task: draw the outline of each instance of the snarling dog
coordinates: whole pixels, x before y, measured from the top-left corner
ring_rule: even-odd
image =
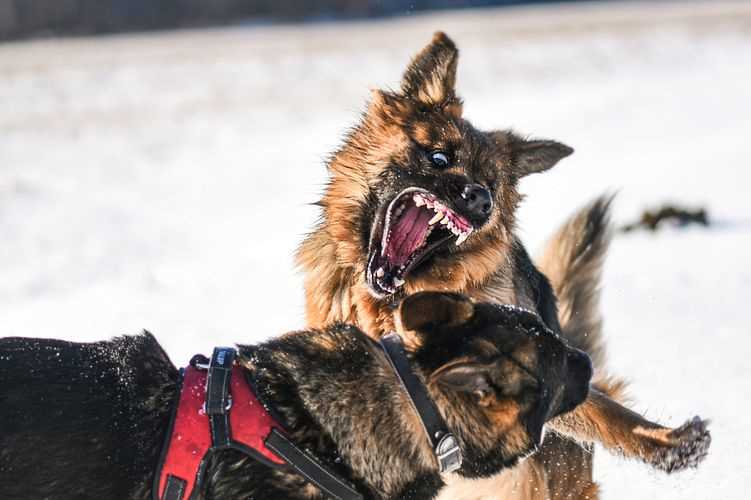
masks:
[[[508,130],[480,131],[462,116],[462,103],[455,91],[458,50],[447,36],[438,32],[407,68],[398,91],[376,90],[359,124],[355,126],[328,164],[330,179],[320,202],[322,219],[298,249],[298,263],[305,273],[306,313],[309,326],[316,327],[335,321],[352,322],[376,338],[394,329],[391,311],[403,296],[426,290],[444,290],[462,293],[481,301],[516,304],[535,311],[549,327],[592,356],[596,379],[589,400],[566,418],[552,421],[551,427],[574,441],[550,432],[540,453],[523,463],[512,478],[509,474],[490,485],[488,495],[503,498],[596,498],[598,486],[592,480],[591,442],[599,442],[612,451],[641,460],[670,472],[694,465],[705,456],[710,440],[705,421],[694,419],[675,431],[648,421],[620,405],[624,383],[607,375],[598,302],[600,269],[609,241],[608,211],[610,198],[601,198],[574,216],[551,241],[537,269],[515,232],[515,213],[521,198],[517,187],[524,176],[548,170],[574,150],[554,140],[531,140]],[[477,483],[468,497],[479,496]]]
[[[0,490],[7,499],[148,499],[179,386],[180,375],[152,335],[146,334],[87,344],[51,340],[20,338],[0,339]],[[581,404],[587,394],[592,369],[588,356],[568,346],[530,311],[474,302],[460,295],[427,292],[406,298],[397,313],[410,366],[439,411],[449,433],[456,437],[463,459],[457,473],[464,477],[486,477],[514,464],[539,446],[545,422]],[[443,485],[435,455],[406,392],[379,344],[354,327],[340,324],[320,330],[294,332],[260,344],[239,347],[237,362],[262,403],[277,416],[291,440],[353,486],[365,498],[433,498]],[[320,491],[293,470],[271,468],[231,448],[209,454],[195,498],[218,499],[281,499],[324,498]]]

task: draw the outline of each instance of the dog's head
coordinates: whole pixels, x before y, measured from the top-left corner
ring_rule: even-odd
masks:
[[[331,180],[322,203],[328,224],[329,235],[337,244],[337,262],[360,270],[370,290],[377,297],[390,296],[404,289],[408,292],[435,289],[463,290],[469,283],[480,282],[496,269],[505,257],[514,223],[514,213],[520,198],[517,189],[518,180],[529,174],[547,170],[573,151],[568,146],[549,140],[527,140],[509,131],[479,131],[462,117],[462,102],[454,93],[458,52],[452,41],[444,33],[437,33],[430,44],[415,57],[404,74],[399,92],[376,90],[360,125],[356,127],[330,163]]]
[[[450,428],[461,442],[465,460],[459,474],[469,477],[480,477],[494,474],[535,450],[542,441],[544,423],[550,419],[574,408],[587,397],[592,370],[589,358],[585,353],[567,346],[560,337],[547,328],[535,314],[516,307],[485,303],[475,303],[462,295],[436,292],[421,292],[403,299],[397,314],[400,333],[413,353],[415,361],[424,375],[429,389]]]

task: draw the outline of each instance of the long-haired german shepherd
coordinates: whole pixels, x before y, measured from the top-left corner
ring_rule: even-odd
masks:
[[[404,296],[424,290],[444,290],[463,293],[477,300],[516,304],[536,311],[549,327],[561,333],[570,344],[591,354],[595,370],[595,382],[586,402],[566,417],[555,420],[540,452],[513,471],[488,483],[488,496],[504,498],[597,498],[597,485],[592,480],[592,446],[584,443],[598,442],[611,450],[640,459],[668,472],[694,465],[705,456],[710,440],[705,421],[695,418],[678,429],[669,429],[648,421],[620,405],[624,383],[608,376],[604,363],[598,295],[601,264],[609,242],[609,197],[601,198],[577,214],[553,237],[537,270],[515,232],[515,213],[521,198],[516,186],[523,177],[549,169],[574,150],[552,140],[530,140],[510,131],[480,131],[462,116],[462,102],[455,92],[458,51],[448,36],[439,32],[406,68],[399,91],[375,91],[364,115],[329,162],[330,179],[320,204],[323,217],[298,250],[298,262],[305,273],[306,313],[309,326],[321,326],[337,321],[352,322],[376,338],[394,329],[392,310]],[[478,483],[472,483],[468,497],[481,497]],[[448,498],[463,496],[457,488]]]
[[[147,334],[85,344],[46,339],[0,338],[0,497],[12,500],[146,500],[154,498],[151,491],[162,447],[179,390],[179,374],[153,336]],[[406,338],[409,363],[445,421],[445,430],[456,437],[463,457],[458,472],[466,477],[480,477],[506,469],[540,445],[544,422],[580,404],[587,395],[592,369],[587,354],[569,347],[533,313],[514,307],[477,303],[457,294],[427,292],[410,296],[396,313]],[[239,365],[255,392],[297,446],[307,450],[324,466],[355,487],[364,499],[433,499],[443,484],[434,450],[389,359],[374,340],[350,325],[336,324],[323,329],[293,332],[257,345],[239,347]],[[324,494],[290,467],[273,469],[233,448],[224,447],[209,453],[192,499],[238,500],[324,499]],[[201,440],[193,435],[189,447]]]

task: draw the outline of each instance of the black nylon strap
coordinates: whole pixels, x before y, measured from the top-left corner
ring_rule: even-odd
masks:
[[[235,349],[227,347],[216,347],[213,352],[208,371],[206,401],[206,411],[207,415],[224,414],[228,412],[229,404],[229,383],[235,356]]]
[[[209,420],[212,438],[212,448],[224,448],[230,446],[231,442],[231,434],[228,414],[223,414],[221,415],[210,415]]]
[[[218,347],[214,349],[208,370],[206,393],[206,413],[209,417],[212,437],[212,442],[214,447],[220,448],[229,446],[231,442],[231,435],[229,421],[229,410],[231,403],[229,388],[234,361],[236,353],[235,349],[227,347]]]
[[[185,493],[185,489],[187,485],[187,481],[170,474],[167,478],[167,483],[161,500],[182,500]]]
[[[276,429],[273,429],[265,441],[266,446],[280,456],[298,472],[317,487],[336,500],[362,500],[363,496],[319,463],[311,456],[299,448]]]
[[[422,382],[417,377],[411,369],[403,344],[401,337],[394,332],[380,339],[380,344],[408,395],[411,403],[420,418],[424,430],[439,462],[440,472],[450,472],[460,468],[462,460],[461,451],[456,440],[453,435],[449,433],[445,424]]]

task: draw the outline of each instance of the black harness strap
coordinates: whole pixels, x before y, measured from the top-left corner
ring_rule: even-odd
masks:
[[[267,447],[276,453],[292,466],[295,470],[320,489],[336,500],[362,500],[363,496],[338,477],[329,471],[313,457],[298,447],[275,429],[273,429],[265,441]]]
[[[185,490],[187,483],[186,481],[175,476],[170,474],[167,480],[167,484],[162,497],[162,500],[182,500],[185,493]]]
[[[217,448],[228,447],[231,443],[231,436],[229,420],[229,411],[232,403],[229,390],[232,370],[236,353],[235,349],[227,347],[218,347],[214,349],[208,370],[205,410],[209,418],[212,437],[213,446]]]
[[[380,344],[408,395],[413,407],[419,416],[424,430],[438,460],[441,473],[454,471],[460,468],[462,463],[462,454],[455,437],[448,430],[436,407],[423,384],[412,371],[408,361],[401,337],[394,332],[380,339]]]

